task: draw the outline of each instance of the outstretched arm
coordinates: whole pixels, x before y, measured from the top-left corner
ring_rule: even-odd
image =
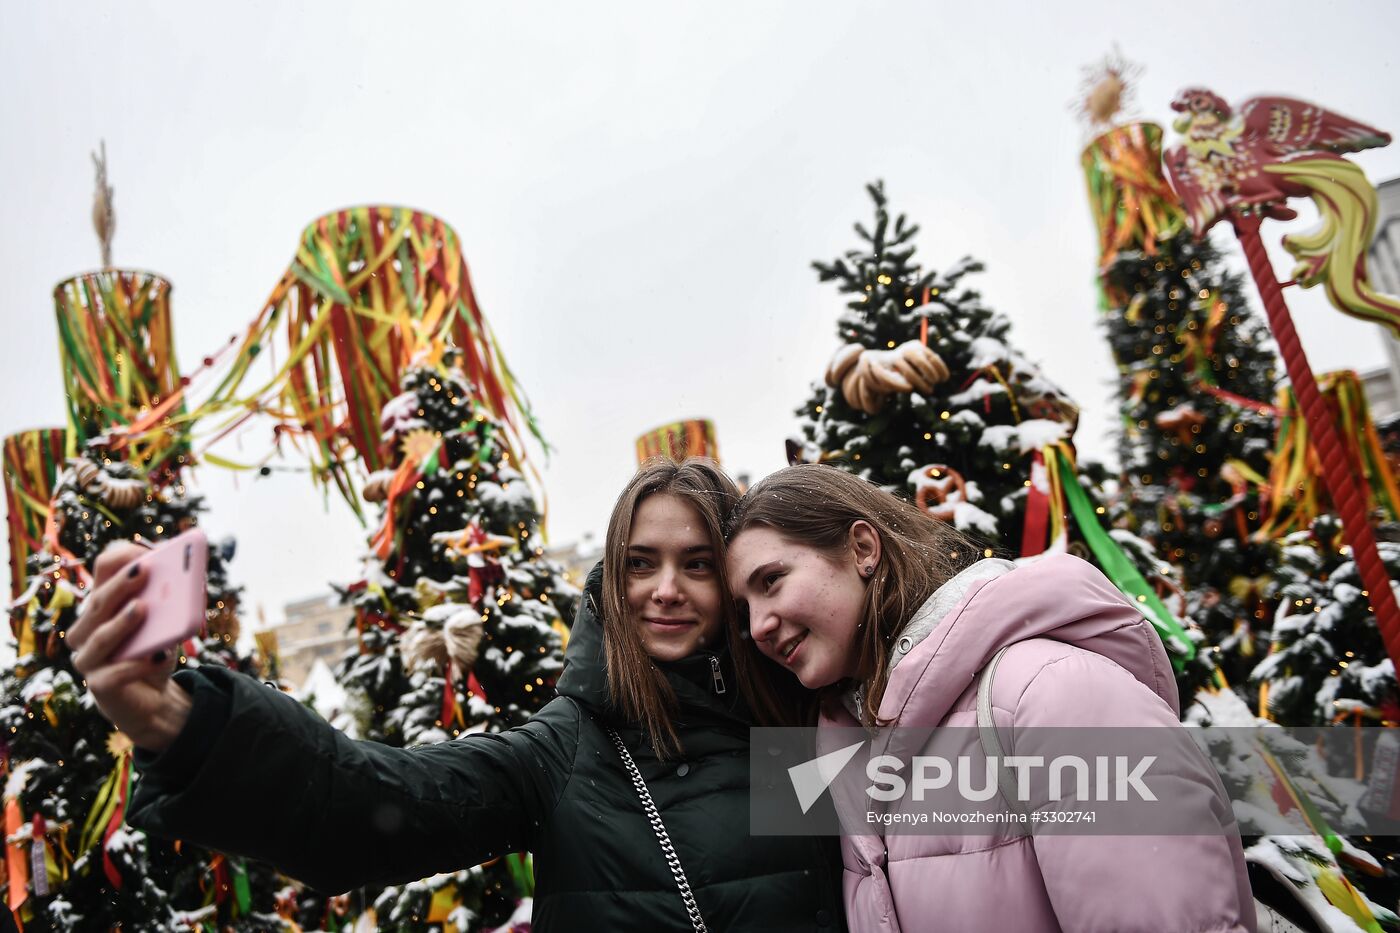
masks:
[[[480,734],[407,750],[350,739],[293,699],[252,679],[226,670],[203,668],[182,676],[194,690],[190,729],[215,728],[217,735],[184,734],[160,757],[143,756],[143,770],[127,816],[131,824],[156,835],[190,840],[208,847],[258,858],[323,891],[336,892],[367,883],[399,883],[474,865],[504,853],[528,848],[571,773],[578,726],[577,707],[558,699],[524,726],[499,734]]]

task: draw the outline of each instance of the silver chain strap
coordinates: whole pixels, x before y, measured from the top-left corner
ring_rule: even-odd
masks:
[[[672,874],[695,933],[708,933],[707,927],[701,915],[683,868],[659,813],[637,766],[617,731],[610,728],[607,732],[621,757]]]

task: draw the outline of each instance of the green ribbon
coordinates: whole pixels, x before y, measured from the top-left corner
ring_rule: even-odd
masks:
[[[246,916],[251,910],[251,898],[250,887],[247,872],[242,860],[236,860],[229,858],[228,863],[231,867],[233,874],[233,887],[237,909],[239,916]]]
[[[505,863],[514,881],[519,898],[534,897],[535,886],[533,872],[533,861],[530,853],[508,853],[505,858]]]
[[[1087,496],[1077,482],[1075,468],[1062,449],[1056,449],[1054,453],[1068,504],[1082,535],[1104,572],[1120,591],[1134,599],[1168,647],[1173,667],[1178,671],[1183,670],[1186,662],[1195,656],[1195,647],[1184,627],[1172,614],[1128,557],[1102,528]]]

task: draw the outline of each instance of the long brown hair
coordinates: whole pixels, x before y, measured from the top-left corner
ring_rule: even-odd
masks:
[[[627,552],[635,511],[646,498],[658,494],[674,495],[689,504],[700,516],[714,551],[724,633],[729,645],[739,689],[761,725],[791,724],[795,718],[791,693],[754,670],[761,661],[751,641],[741,635],[726,579],[724,525],[740,496],[738,488],[714,460],[691,458],[678,462],[659,458],[647,462],[621,492],[610,518],[604,546],[602,598],[602,621],[609,696],[613,706],[631,721],[639,723],[648,734],[659,759],[682,748],[672,717],[676,709],[675,693],[668,680],[645,651],[638,624],[626,604]]]
[[[730,542],[745,529],[765,525],[790,541],[817,549],[832,559],[847,553],[851,526],[865,520],[875,531],[882,547],[874,575],[868,580],[856,644],[855,679],[866,684],[861,711],[866,722],[877,723],[879,706],[886,687],[892,644],[914,612],[949,578],[982,556],[982,548],[969,537],[904,500],[838,468],[822,464],[802,464],[779,470],[749,489],[732,512],[727,529]]]

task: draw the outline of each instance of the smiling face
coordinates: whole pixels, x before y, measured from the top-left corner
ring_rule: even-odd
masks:
[[[793,672],[805,687],[817,689],[854,675],[856,660],[855,640],[864,611],[866,588],[864,569],[878,563],[878,542],[867,523],[859,521],[852,530],[851,547],[834,559],[822,551],[787,538],[769,526],[755,525],[739,533],[730,544],[727,558],[729,575],[736,601],[747,608],[750,635],[761,653]]]
[[[636,508],[627,541],[626,601],[630,621],[639,626],[644,651],[657,661],[675,661],[695,653],[719,638],[722,626],[722,594],[713,541],[699,512],[682,498],[664,492],[648,496]]]

